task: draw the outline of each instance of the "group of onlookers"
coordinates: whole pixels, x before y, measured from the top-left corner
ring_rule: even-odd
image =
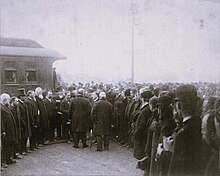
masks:
[[[65,97],[62,92],[54,97],[50,90],[43,90],[39,86],[34,90],[29,90],[26,95],[12,96],[6,93],[1,94],[0,99],[1,121],[1,142],[2,146],[1,151],[1,169],[7,168],[8,164],[12,164],[18,162],[14,159],[21,159],[22,155],[26,155],[41,148],[47,143],[55,141],[59,139],[66,139],[70,144],[70,134],[68,133],[70,130],[70,125],[67,112],[70,98],[69,99],[67,94]],[[65,104],[67,104],[67,110],[65,110]]]
[[[107,85],[102,84],[96,85],[92,82],[91,84],[84,84],[74,85],[65,90],[60,90],[56,93],[49,90],[43,90],[39,87],[34,90],[29,90],[26,95],[21,95],[17,97],[10,97],[7,93],[1,94],[1,123],[2,145],[2,168],[7,167],[7,164],[15,163],[21,156],[36,150],[48,143],[58,139],[64,139],[69,143],[73,139],[73,148],[88,147],[87,141],[87,133],[93,133],[90,148],[94,142],[97,146],[97,151],[109,150],[109,138],[129,148],[133,148],[133,155],[138,161],[137,167],[144,170],[145,175],[213,175],[219,174],[220,119],[220,107],[219,88],[214,84],[203,83],[185,84],[137,84],[133,85],[129,84]]]

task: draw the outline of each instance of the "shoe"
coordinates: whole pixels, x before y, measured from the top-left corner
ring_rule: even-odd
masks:
[[[72,142],[68,141],[68,145],[69,144]]]
[[[3,163],[1,165],[2,168],[7,168],[9,166],[7,164]]]
[[[22,157],[18,155],[13,158],[15,159],[22,159]]]
[[[1,171],[4,171],[4,168],[1,167]]]
[[[79,148],[79,146],[74,145],[71,147],[78,148]]]
[[[17,163],[17,161],[13,159],[11,159],[7,161],[6,164],[12,164]]]
[[[45,141],[45,144],[49,144],[49,141]]]
[[[87,144],[82,146],[84,147],[82,148],[86,148],[89,147]]]
[[[39,144],[38,147],[43,147],[44,145],[43,144]]]
[[[32,153],[31,149],[29,150],[27,150],[26,153]]]
[[[31,149],[31,151],[38,151],[36,150],[38,149],[35,148]]]
[[[27,153],[26,152],[22,152],[21,155],[27,155]]]

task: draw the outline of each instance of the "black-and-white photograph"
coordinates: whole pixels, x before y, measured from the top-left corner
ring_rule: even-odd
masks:
[[[13,175],[26,176],[30,175],[107,176],[216,176],[220,175],[220,0],[0,0],[0,102],[1,138],[0,142],[1,154],[1,176]]]

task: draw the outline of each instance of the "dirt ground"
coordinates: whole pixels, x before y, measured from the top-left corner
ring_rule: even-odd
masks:
[[[63,143],[50,145],[47,145],[37,151],[31,153],[19,160],[17,160],[18,163],[11,165],[0,174],[3,176],[10,175],[114,175],[139,176],[144,175],[142,171],[136,168],[137,160],[132,157],[132,150],[130,150],[125,147],[123,147],[116,143],[112,142],[110,144],[110,150],[108,151],[97,152],[94,144],[92,149],[88,148],[81,148],[77,149],[72,147],[72,144]]]

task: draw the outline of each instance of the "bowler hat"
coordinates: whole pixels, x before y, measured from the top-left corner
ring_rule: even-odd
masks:
[[[152,91],[145,91],[141,93],[141,97],[145,99],[149,99],[153,96],[151,92]]]
[[[194,85],[186,84],[188,85],[183,85],[178,87],[176,93],[177,99],[181,101],[188,100],[192,98],[193,98],[193,99],[197,97],[197,91],[195,86]]]

